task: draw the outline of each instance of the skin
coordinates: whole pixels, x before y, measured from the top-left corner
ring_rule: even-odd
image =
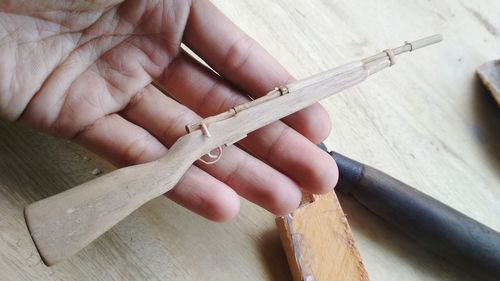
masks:
[[[294,78],[257,43],[239,29],[209,2],[204,0],[180,1],[126,1],[92,0],[58,1],[54,0],[34,1],[0,1],[0,118],[20,123],[52,135],[69,139],[95,152],[119,167],[147,162],[162,157],[177,138],[185,134],[184,126],[207,116],[216,114],[249,100],[247,96],[260,97],[275,87],[290,82]],[[289,213],[299,205],[301,190],[316,193],[329,192],[337,182],[336,166],[332,159],[314,145],[327,137],[330,131],[330,122],[327,113],[320,105],[316,104],[252,133],[237,145],[225,149],[223,158],[214,165],[195,164],[173,190],[165,195],[185,207],[211,220],[224,222],[238,214],[240,195],[277,215]],[[198,62],[181,48],[182,42],[208,64],[216,73]],[[163,94],[152,82],[169,94]]]

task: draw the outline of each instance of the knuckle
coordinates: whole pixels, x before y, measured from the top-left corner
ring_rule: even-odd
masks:
[[[283,188],[279,191],[275,191],[269,192],[268,196],[268,200],[269,205],[268,205],[267,209],[274,214],[279,215],[284,215],[289,213],[295,209],[299,205],[300,201],[300,196],[291,196],[290,192],[291,190],[287,188]]]
[[[225,59],[222,65],[222,69],[226,72],[237,72],[241,69],[243,69],[249,58],[252,47],[256,42],[251,38],[248,35],[244,34],[231,45],[228,50],[226,54]]]
[[[125,165],[129,165],[142,163],[150,159],[144,159],[143,156],[147,154],[148,149],[149,145],[153,139],[147,136],[142,136],[133,141],[125,148],[119,161],[120,164]]]

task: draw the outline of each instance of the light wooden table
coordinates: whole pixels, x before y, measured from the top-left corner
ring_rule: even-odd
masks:
[[[441,32],[445,39],[443,43],[401,58],[395,67],[372,77],[361,85],[323,102],[330,112],[334,129],[328,141],[330,147],[351,157],[379,168],[499,231],[500,229],[500,111],[477,81],[474,69],[485,61],[500,57],[500,1],[320,1],[218,0],[214,3],[242,28],[261,43],[298,79],[410,40]],[[241,214],[231,223],[217,224],[205,221],[161,197],[147,204],[78,255],[52,268],[44,267],[36,253],[24,223],[22,212],[25,205],[93,178],[92,171],[96,168],[109,172],[111,167],[79,148],[66,142],[52,139],[9,124],[0,123],[0,280],[291,280],[275,229],[273,216],[248,203],[244,203]],[[475,279],[415,245],[412,241],[350,199],[341,198],[360,251],[372,280],[471,280]]]

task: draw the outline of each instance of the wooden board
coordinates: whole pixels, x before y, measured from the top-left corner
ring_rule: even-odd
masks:
[[[337,280],[356,281],[365,281],[369,279],[358,251],[345,215],[334,192],[319,196],[314,196],[314,201],[301,207],[289,215],[276,218],[276,222],[283,246],[285,250],[294,281],[333,281]]]
[[[490,92],[493,97],[496,101],[499,106],[500,104],[500,60],[496,60],[494,61],[490,61],[485,63],[478,67],[476,71],[479,77],[485,86]]]
[[[498,141],[500,137],[498,108],[474,74],[475,69],[484,62],[497,59],[500,48],[500,1],[492,0],[433,1],[421,0],[411,2],[392,0],[365,1],[257,0],[215,0],[215,4],[243,29],[255,38],[295,76],[301,78],[411,39],[436,33],[444,34],[444,42],[429,49],[400,59],[393,68],[378,74],[362,85],[324,102],[332,117],[333,131],[327,142],[330,148],[382,170],[500,231],[500,165]],[[22,209],[27,204],[93,178],[92,170],[99,168],[105,173],[113,168],[73,145],[1,123],[0,129],[0,280],[291,280],[291,276],[275,227],[273,216],[257,207],[243,201],[242,213],[232,222],[225,224],[210,223],[165,200],[157,199],[140,209],[83,252],[53,268],[44,268],[35,252],[22,218]],[[355,240],[371,280],[478,280],[424,250],[350,199],[338,196],[351,227]]]

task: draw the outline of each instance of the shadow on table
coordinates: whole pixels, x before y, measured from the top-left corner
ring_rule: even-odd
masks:
[[[289,269],[285,253],[282,246],[279,236],[276,230],[270,230],[263,235],[260,240],[258,245],[262,260],[265,265],[264,267],[267,271],[272,280],[281,281],[291,281],[292,277]]]

